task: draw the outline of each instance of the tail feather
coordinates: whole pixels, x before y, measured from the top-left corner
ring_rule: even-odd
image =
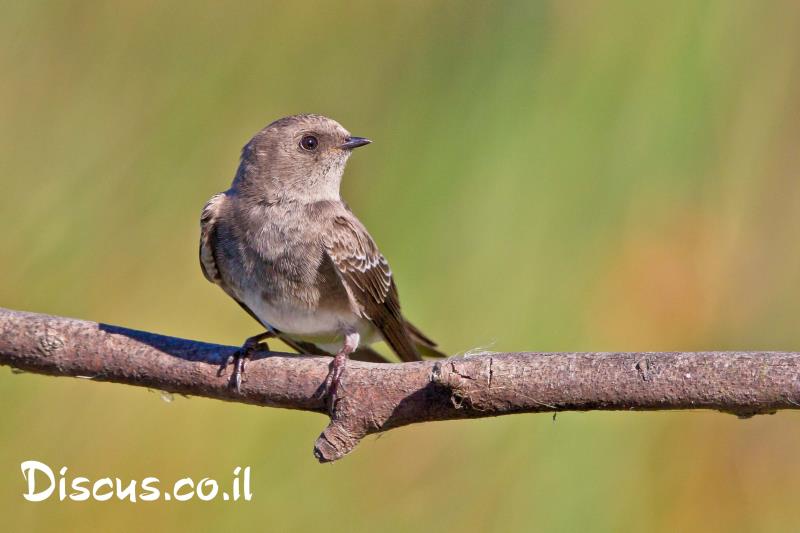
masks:
[[[405,323],[407,330],[421,355],[433,358],[445,358],[448,356],[436,348],[437,344],[414,325],[407,321]]]

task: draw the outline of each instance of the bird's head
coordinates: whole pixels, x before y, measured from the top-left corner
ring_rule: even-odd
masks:
[[[353,149],[371,143],[368,139],[353,136],[336,121],[323,116],[306,114],[286,117],[273,122],[255,135],[242,150],[241,163],[233,187],[249,195],[262,196],[262,200],[272,203],[285,200],[307,202],[330,200],[339,200],[339,188],[346,163]]]

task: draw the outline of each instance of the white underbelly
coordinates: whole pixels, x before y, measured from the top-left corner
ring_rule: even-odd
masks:
[[[350,312],[345,313],[326,310],[311,310],[282,305],[274,305],[259,297],[254,298],[245,298],[245,303],[259,319],[262,323],[270,327],[299,340],[304,340],[318,344],[337,345],[343,341],[344,334],[349,331],[357,331],[361,337],[361,344],[368,344],[374,341],[374,327],[371,322]]]

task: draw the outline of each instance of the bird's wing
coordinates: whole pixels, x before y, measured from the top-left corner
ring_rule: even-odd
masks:
[[[201,217],[201,232],[199,252],[199,256],[201,268],[204,275],[210,282],[217,284],[222,285],[222,279],[217,264],[215,253],[217,241],[217,236],[216,225],[220,212],[221,207],[226,197],[225,193],[218,193],[211,198],[204,206]]]
[[[372,322],[398,356],[404,361],[421,360],[420,355],[410,335],[401,313],[398,295],[390,267],[364,226],[353,216],[348,214],[335,216],[332,220],[332,224],[323,241],[327,254],[333,263],[355,307],[361,315]]]
[[[226,194],[222,192],[213,196],[204,206],[201,217],[201,232],[199,252],[200,263],[203,274],[209,281],[216,284],[222,288],[224,292],[240,305],[253,319],[266,328],[270,329],[268,325],[264,324],[251,309],[246,306],[234,293],[225,281],[219,269],[216,257],[218,237],[217,228],[217,222],[219,218],[222,206],[226,199]]]

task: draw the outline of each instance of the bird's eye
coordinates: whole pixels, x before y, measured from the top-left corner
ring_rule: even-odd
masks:
[[[316,149],[318,145],[318,140],[315,136],[311,135],[306,135],[301,139],[300,144],[301,148],[308,151],[312,151]]]

